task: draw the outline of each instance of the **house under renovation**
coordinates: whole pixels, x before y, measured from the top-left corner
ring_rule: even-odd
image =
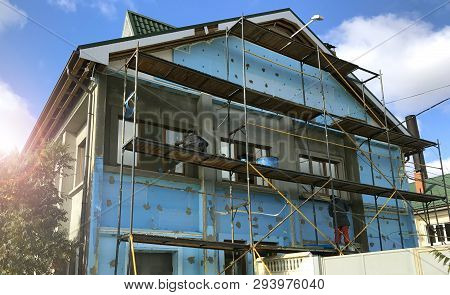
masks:
[[[75,160],[73,170],[58,181],[60,191],[68,196],[66,207],[69,218],[66,226],[70,238],[82,242],[67,268],[69,274],[253,274],[255,259],[285,253],[310,252],[323,256],[414,247],[418,244],[411,201],[428,203],[445,197],[409,191],[404,171],[405,158],[437,144],[419,138],[402,125],[369,90],[366,83],[375,79],[381,80],[381,75],[338,58],[332,46],[321,41],[292,10],[285,9],[178,28],[130,11],[127,12],[121,38],[80,46],[71,55],[26,145],[25,150],[33,150],[48,140],[66,144]],[[350,242],[345,246],[335,243],[334,226],[336,219],[336,199],[347,204]],[[198,146],[186,144],[188,137],[202,141]]]

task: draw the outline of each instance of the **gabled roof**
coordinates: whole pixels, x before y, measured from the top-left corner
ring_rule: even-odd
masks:
[[[139,43],[140,48],[155,51],[171,46],[176,46],[190,42],[204,40],[224,33],[226,28],[230,28],[238,22],[241,17],[237,17],[206,23],[177,28],[130,11],[127,12],[128,28],[129,34],[121,38],[83,45],[78,47],[67,64],[67,68],[75,75],[81,75],[87,71],[82,71],[89,65],[95,64],[99,67],[107,66],[111,60],[120,59],[131,54]],[[52,109],[61,112],[60,108],[66,109],[69,103],[67,97],[61,100],[61,96],[67,96],[67,86],[70,90],[75,87],[68,78],[64,69],[58,82],[36,124],[25,146],[25,150],[33,146],[39,141],[49,137],[47,130],[50,124],[56,124],[56,122],[48,123],[49,119],[56,116]],[[288,22],[299,28],[306,25],[290,8],[254,14],[245,16],[245,18],[257,24],[261,24],[280,21]],[[305,28],[301,33],[324,52],[329,54],[333,54],[316,35],[309,28]],[[382,103],[366,88],[367,93],[366,97],[370,108],[382,111]],[[396,125],[401,132],[409,135],[409,133],[387,109],[388,125]],[[138,34],[134,34],[132,20],[133,18],[138,31],[137,23],[141,29]],[[202,34],[198,34],[204,27],[214,28]],[[58,107],[54,105],[58,100],[62,101]],[[75,70],[74,65],[80,66]]]
[[[437,177],[430,178],[425,180],[426,187],[426,191],[425,193],[437,196],[445,196],[445,189],[442,176],[435,176]],[[444,200],[440,200],[434,202],[429,205],[429,209],[430,211],[434,209],[434,205],[437,209],[440,208],[446,208],[446,204]],[[445,174],[445,181],[447,192],[450,193],[450,174]],[[423,210],[422,203],[411,202],[415,209],[420,211]],[[410,191],[415,191],[415,182],[409,184]]]
[[[89,60],[105,65],[110,62],[110,57],[114,59],[119,59],[127,55],[131,55],[138,43],[142,49],[156,51],[157,46],[165,47],[166,44],[174,44],[179,41],[179,46],[182,42],[193,41],[198,41],[206,36],[197,36],[196,30],[200,28],[215,26],[218,32],[224,32],[226,28],[231,28],[241,17],[237,17],[228,19],[167,30],[141,35],[132,36],[83,45],[78,47],[80,53],[80,57]],[[290,9],[283,9],[245,16],[246,19],[256,23],[265,23],[278,20],[284,20],[293,24],[299,27],[303,27],[305,23]],[[380,101],[366,88],[366,99],[370,109],[377,114],[376,116],[382,118],[384,117],[383,107]],[[315,34],[307,27],[302,31],[302,35],[308,38],[324,52],[331,55],[333,54]],[[392,126],[404,134],[411,135],[407,130],[389,110],[387,111],[388,126]],[[210,32],[210,37],[215,34]],[[359,86],[355,84],[354,87],[358,88]],[[351,80],[349,83],[354,84]]]
[[[176,28],[169,24],[159,21],[137,13],[129,10],[127,12],[127,16],[130,22],[134,37],[135,36],[144,35],[154,33],[165,32]]]

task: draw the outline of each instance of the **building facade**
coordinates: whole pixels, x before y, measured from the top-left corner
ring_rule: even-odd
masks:
[[[243,66],[241,37],[225,34],[225,30],[238,22],[236,18],[182,28],[177,28],[128,11],[122,38],[81,46],[73,53],[28,141],[26,149],[32,149],[48,139],[66,144],[75,160],[73,171],[58,181],[61,192],[69,196],[66,206],[70,220],[65,225],[71,239],[79,239],[82,243],[68,268],[69,273],[103,274],[128,273],[130,266],[130,247],[126,241],[120,242],[116,261],[119,197],[122,186],[121,234],[126,234],[130,226],[131,196],[134,185],[133,232],[154,236],[249,244],[250,228],[254,242],[260,240],[293,210],[263,177],[252,175],[248,178],[251,200],[251,227],[248,218],[247,176],[243,173],[229,172],[157,156],[123,151],[123,177],[121,181],[122,145],[133,137],[133,115],[123,117],[123,99],[134,94],[135,72],[130,67],[125,77],[124,65],[137,46],[148,49],[149,54],[161,60],[242,86],[243,74],[248,88],[265,95],[279,97],[299,105],[321,110],[341,118],[351,118],[370,126],[379,127],[384,118],[390,127],[399,123],[389,111],[383,115],[382,105],[369,90],[362,88],[364,102],[355,95],[353,89],[362,90],[350,79],[343,81],[329,71],[296,60],[245,40],[246,58]],[[242,105],[200,90],[205,84],[192,87],[178,84],[140,71],[137,81],[136,130],[138,137],[172,146],[189,130],[194,130],[209,143],[206,153],[243,161],[247,150],[251,163],[263,157],[277,157],[280,169],[389,189],[393,182],[399,190],[409,191],[403,171],[403,150],[397,145],[376,140],[370,141],[360,136],[345,136],[342,131],[331,128],[333,123],[320,114],[311,120],[296,119],[263,109],[247,108],[247,134],[242,129],[245,109]],[[267,177],[294,204],[300,207],[302,214],[295,212],[263,241],[266,246],[304,249],[333,250],[334,228],[328,209],[332,192],[349,203],[350,237],[356,241],[360,252],[416,247],[418,243],[412,211],[407,202],[401,199],[343,190],[295,182],[287,182]],[[216,274],[222,272],[239,252],[149,243],[134,243],[137,272],[144,274]],[[284,36],[292,36],[304,23],[289,9],[245,17],[250,21]],[[296,36],[297,41],[333,56],[332,52],[310,30],[306,29]],[[252,255],[248,254],[236,264],[235,273],[252,274]],[[409,136],[409,132],[400,125],[397,132]],[[382,213],[375,214],[384,205]]]

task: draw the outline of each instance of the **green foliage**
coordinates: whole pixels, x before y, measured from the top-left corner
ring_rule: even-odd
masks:
[[[438,262],[442,262],[443,266],[448,268],[447,269],[448,273],[450,273],[450,257],[448,257],[439,250],[438,249],[434,249],[430,252],[436,257],[434,258],[438,260]]]
[[[60,194],[55,184],[66,168],[70,168],[71,158],[67,151],[67,147],[57,144],[52,144],[36,152],[29,154],[13,154],[0,160],[0,274],[51,274],[64,267],[74,246],[67,238],[67,233],[61,230],[62,223],[67,221],[66,212],[61,208],[66,197]]]

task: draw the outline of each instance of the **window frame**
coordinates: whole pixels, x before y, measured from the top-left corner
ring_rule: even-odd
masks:
[[[231,159],[241,160],[238,156],[239,147],[245,149],[245,142],[243,141],[221,137],[220,140],[220,153],[226,157],[228,157],[228,144],[230,140],[232,146],[231,155],[232,155]],[[267,155],[260,155],[266,157],[270,157],[272,147],[264,145],[251,143],[249,141],[249,148],[251,152],[251,157],[249,157],[249,162],[256,162],[256,149],[265,150]],[[250,176],[250,184],[255,186],[268,187],[269,185],[262,177],[256,176]],[[246,175],[239,173],[232,173],[232,181],[236,183],[247,183]],[[229,181],[228,171],[222,170],[222,181]],[[226,153],[223,153],[222,144],[226,145]],[[261,184],[257,183],[260,182]]]
[[[174,132],[181,134],[181,137],[184,138],[184,133],[186,133],[187,132],[177,128],[172,128],[164,126],[157,126],[160,127],[162,130],[162,142],[165,144],[170,144],[167,140],[167,131]],[[186,173],[186,165],[184,162],[180,162],[174,167],[176,167],[181,164],[182,170],[182,172],[176,172],[176,168],[172,173],[171,171],[170,174],[183,175],[187,174]],[[163,157],[162,162],[164,167],[165,166],[169,164],[171,160],[165,159]],[[173,145],[175,144],[174,142]]]
[[[122,128],[125,127],[124,140],[123,144],[124,143],[125,143],[131,139],[133,135],[127,136],[127,124],[133,126],[134,122],[130,120],[125,119],[125,124],[122,123],[124,120],[122,116],[119,116],[118,121],[117,136],[118,134],[117,143],[117,157],[116,161],[118,165],[120,165],[122,160],[121,158],[122,142]],[[125,151],[123,163],[123,166],[129,167],[133,166],[131,165],[132,160],[131,159],[128,161],[127,155],[131,155],[132,158],[132,151]],[[136,121],[136,136],[139,137],[140,131],[140,123]],[[134,162],[135,167],[137,167],[139,162],[138,160],[139,156],[138,152],[135,157],[135,164]],[[130,126],[131,132],[133,132],[132,126],[131,128]]]
[[[167,144],[167,131],[171,131],[181,133],[183,137],[187,130],[187,129],[169,126],[170,125],[157,124],[159,123],[146,122],[142,120],[136,120],[136,135],[137,137],[141,136],[143,132],[140,128],[145,128],[146,126],[150,126],[159,128],[161,133],[161,141],[163,144]],[[122,131],[122,124],[123,118],[120,114],[117,121],[118,123],[117,133],[118,137],[117,140],[118,144],[117,155],[117,164],[120,165],[121,161],[121,151],[122,145],[121,141]],[[170,174],[185,176],[186,174],[186,163],[182,163],[183,165],[183,172],[171,172]],[[139,167],[139,159],[140,155],[137,152],[135,160],[135,167]],[[161,158],[164,169],[168,163],[168,159]],[[125,129],[127,124],[128,123],[133,124],[133,120],[125,119]],[[131,161],[126,162],[124,158],[124,166],[131,167]],[[126,136],[124,142],[126,142],[131,139]],[[126,152],[132,154],[131,150]]]
[[[299,161],[298,168],[300,172],[315,175],[329,177],[328,173],[329,173],[328,169],[329,165],[328,158],[324,157],[313,156],[301,153],[298,156]],[[340,175],[340,171],[344,171],[341,167],[342,164],[343,166],[343,162],[335,159],[330,159],[330,163],[334,166],[334,172],[335,173],[331,172],[333,178],[337,179],[341,179]],[[331,194],[331,189],[325,188],[320,191],[315,195],[328,196]],[[314,163],[319,163],[319,167],[320,173],[314,173]],[[308,171],[302,171],[302,163],[308,162]],[[311,194],[316,192],[320,187],[314,186],[313,191],[307,191]],[[335,191],[336,196],[341,196],[341,192],[336,190]],[[306,160],[301,162],[301,159]]]
[[[86,162],[86,138],[85,138],[77,145],[76,154],[76,163],[75,172],[74,187],[76,187],[81,184],[83,183],[84,179],[85,168]]]
[[[439,225],[436,223],[428,225],[424,224],[425,230],[425,232],[427,236],[427,242],[429,245],[433,244],[433,245],[446,243],[446,242],[450,241],[450,222],[446,222],[444,223],[439,223]],[[442,229],[441,233],[438,228]]]

